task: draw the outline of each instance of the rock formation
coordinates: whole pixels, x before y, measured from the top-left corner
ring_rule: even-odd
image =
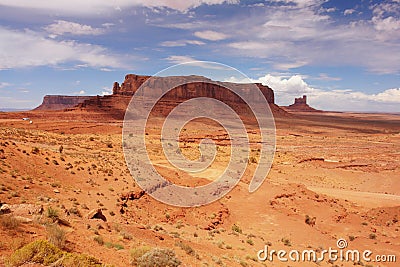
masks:
[[[148,85],[144,90],[145,94],[152,95],[152,91],[157,90],[166,90],[170,89],[171,85],[180,85],[172,90],[166,97],[173,100],[182,100],[194,97],[207,97],[219,99],[228,102],[240,102],[239,98],[223,87],[228,87],[238,89],[247,94],[252,101],[257,101],[256,95],[252,90],[253,84],[242,84],[223,82],[216,82],[201,76],[171,76],[167,77],[159,77],[151,80]],[[142,76],[131,74],[125,75],[125,81],[120,85],[116,82],[114,83],[113,90],[113,95],[118,95],[133,96],[143,83],[151,77],[149,76]],[[256,85],[261,91],[268,102],[269,103],[274,104],[274,93],[272,89],[257,82]]]
[[[82,111],[89,112],[103,116],[111,117],[115,119],[123,119],[126,109],[129,104],[132,97],[142,85],[146,86],[142,92],[145,96],[153,96],[162,92],[168,91],[161,101],[160,109],[156,111],[166,115],[178,103],[196,97],[207,97],[217,99],[234,106],[245,112],[249,112],[248,108],[243,108],[244,101],[237,95],[225,87],[241,91],[250,101],[255,102],[259,101],[260,94],[256,94],[255,88],[259,89],[269,104],[274,113],[287,113],[274,104],[274,93],[272,89],[259,83],[253,84],[244,84],[213,81],[203,76],[179,76],[157,77],[148,81],[148,84],[144,84],[152,76],[146,76],[131,74],[127,74],[121,86],[118,82],[114,82],[112,95],[100,96],[70,96],[48,95],[44,97],[43,103],[34,110],[49,110]]]
[[[282,107],[286,110],[292,112],[290,111],[299,112],[317,112],[320,110],[317,110],[311,107],[307,104],[307,96],[305,95],[302,96],[304,97],[295,98],[295,103],[288,106]]]
[[[42,104],[35,108],[34,110],[62,110],[67,108],[71,108],[91,98],[91,96],[74,96],[54,95],[48,95],[44,96]]]
[[[152,96],[156,93],[164,92],[172,88],[165,96],[162,101],[163,103],[160,112],[166,114],[178,102],[182,102],[194,97],[208,97],[217,99],[227,103],[232,103],[236,105],[244,104],[242,99],[224,87],[234,88],[242,91],[252,101],[257,101],[258,94],[254,94],[254,84],[245,84],[221,82],[216,82],[201,76],[170,76],[166,77],[159,77],[150,80],[142,92],[146,96]],[[112,95],[93,97],[82,102],[76,108],[88,111],[101,112],[118,119],[122,119],[132,97],[137,91],[151,76],[144,76],[132,74],[127,74],[121,86],[118,82],[114,82]],[[274,93],[272,89],[257,82],[255,85],[260,89],[273,111],[285,112],[274,104]]]

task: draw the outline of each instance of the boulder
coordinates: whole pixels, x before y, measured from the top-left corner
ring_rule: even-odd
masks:
[[[95,210],[91,210],[87,215],[87,218],[90,219],[99,219],[105,221],[107,221],[106,217],[103,215],[105,214],[103,214],[101,209],[93,209]]]

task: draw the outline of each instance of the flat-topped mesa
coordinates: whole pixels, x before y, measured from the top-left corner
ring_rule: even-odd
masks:
[[[167,99],[172,100],[178,100],[187,99],[193,97],[207,97],[214,98],[229,102],[237,102],[241,100],[229,90],[223,87],[228,87],[235,90],[239,90],[246,95],[250,101],[257,101],[257,95],[254,91],[254,85],[256,85],[261,91],[269,104],[274,104],[274,93],[272,89],[259,83],[253,84],[244,84],[212,81],[212,80],[205,77],[192,75],[193,76],[179,76],[157,77],[148,81],[148,83],[143,92],[149,96],[160,93],[160,90],[165,92],[173,88],[166,96]],[[121,86],[116,81],[113,86],[113,95],[128,96],[133,96],[143,83],[147,81],[152,76],[143,76],[131,74],[127,74]]]
[[[93,96],[75,96],[55,95],[45,95],[43,99],[42,104],[37,107],[33,110],[62,110],[67,108],[71,108],[79,104],[84,102],[86,100],[93,98]]]

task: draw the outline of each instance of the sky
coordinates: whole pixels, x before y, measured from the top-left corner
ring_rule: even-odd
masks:
[[[281,0],[251,1],[229,0],[186,0],[182,1],[162,0],[149,1],[139,0],[71,0],[67,1],[51,0],[0,0],[0,108],[32,108],[39,105],[46,94],[78,95],[110,95],[113,81],[123,82],[124,76],[129,73],[153,75],[172,65],[197,60],[218,62],[235,68],[249,77],[253,82],[261,82],[275,90],[276,104],[285,105],[293,104],[294,98],[306,94],[310,105],[317,109],[343,111],[355,111],[400,112],[400,0],[373,1],[369,0]],[[235,81],[235,77],[223,77],[228,81]]]

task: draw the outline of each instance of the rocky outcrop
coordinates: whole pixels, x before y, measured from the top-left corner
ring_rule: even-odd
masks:
[[[102,113],[106,116],[110,116],[116,119],[123,119],[126,109],[129,104],[132,97],[143,84],[146,87],[140,92],[146,96],[153,96],[162,92],[168,91],[160,102],[164,102],[156,112],[160,112],[166,115],[178,103],[196,97],[207,97],[217,99],[227,103],[231,103],[237,106],[243,106],[244,103],[242,99],[225,87],[234,88],[235,91],[240,90],[247,96],[250,101],[258,101],[259,95],[255,93],[255,89],[254,84],[244,84],[221,82],[216,82],[201,76],[179,76],[157,77],[148,81],[148,83],[144,84],[151,76],[144,76],[132,74],[127,74],[121,86],[117,81],[113,85],[113,95],[99,96],[92,97],[84,101],[72,110],[79,109],[92,112]],[[287,113],[274,104],[274,93],[272,89],[259,83],[255,84],[270,105],[272,112]]]
[[[311,107],[307,104],[307,96],[305,95],[302,96],[304,97],[295,98],[295,103],[288,106],[282,107],[286,110],[290,112],[290,111],[297,112],[317,112],[320,110],[317,110]]]
[[[151,96],[153,92],[158,94],[160,89],[166,91],[172,89],[166,96],[167,99],[174,100],[183,100],[195,97],[207,97],[214,98],[228,102],[240,103],[240,98],[224,87],[234,88],[234,90],[239,90],[248,95],[251,101],[257,101],[257,94],[254,93],[254,84],[244,84],[221,82],[216,82],[201,76],[171,76],[167,77],[158,77],[149,81],[143,92]],[[133,96],[143,83],[147,81],[152,76],[143,76],[131,74],[127,74],[121,86],[116,82],[114,83],[113,90],[113,95]],[[274,93],[272,89],[257,82],[255,85],[259,88],[268,102],[274,105]],[[180,85],[175,88],[171,88],[173,85]]]
[[[89,100],[93,96],[75,96],[53,95],[46,95],[43,99],[43,101],[41,105],[40,105],[36,108],[33,110],[61,110],[74,107],[79,104],[85,101],[85,100]]]

